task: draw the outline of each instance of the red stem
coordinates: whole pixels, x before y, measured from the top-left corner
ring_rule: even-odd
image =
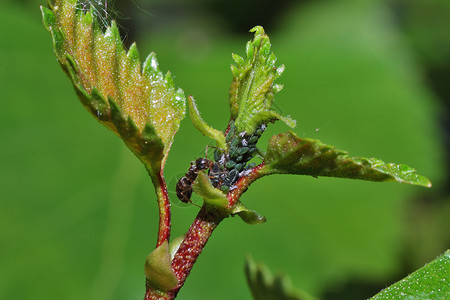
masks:
[[[157,193],[159,212],[159,226],[158,237],[156,247],[159,247],[165,240],[169,241],[170,236],[171,224],[171,213],[170,206],[171,206],[167,191],[167,187],[164,178],[162,170],[158,177]]]
[[[178,279],[178,283],[177,287],[166,294],[152,289],[147,283],[146,288],[146,292],[144,300],[160,299],[169,300],[174,299],[183,285],[193,266],[206,244],[213,231],[226,215],[218,213],[215,208],[208,209],[207,206],[203,206],[196,217],[187,234],[184,240],[180,246],[172,262],[172,268]]]
[[[171,212],[170,208],[171,206],[167,191],[167,186],[164,178],[162,170],[159,175],[155,178],[151,176],[153,181],[157,181],[155,185],[156,189],[157,198],[159,211],[159,224],[158,237],[157,241],[156,248],[163,244],[166,240],[169,242],[171,226]],[[146,280],[146,292],[144,300],[157,299],[168,299],[167,294],[156,290],[153,290],[150,286],[148,280]]]
[[[231,210],[236,204],[240,197],[247,189],[249,185],[257,179],[265,175],[265,173],[260,171],[266,166],[262,163],[253,169],[251,173],[241,178],[236,184],[236,188],[229,192],[227,196],[229,204],[225,212],[221,209],[212,206],[204,205],[199,212],[179,248],[172,261],[172,268],[176,275],[178,280],[178,286],[167,293],[153,290],[147,283],[146,287],[146,292],[144,300],[162,299],[167,300],[171,300],[175,298],[183,285],[193,266],[206,244],[213,231],[223,219],[229,215]],[[160,227],[160,232],[162,231]]]
[[[262,172],[263,168],[265,167],[265,163],[263,162],[257,166],[251,170],[251,172],[246,176],[241,177],[235,184],[235,188],[228,193],[227,196],[229,203],[227,209],[230,210],[235,206],[237,202],[240,198],[243,193],[247,190],[251,183],[252,183],[256,180],[268,174]]]
[[[208,209],[208,206],[203,206],[197,216],[190,228],[184,240],[180,246],[172,262],[172,268],[178,279],[178,283],[177,287],[169,292],[169,299],[174,299],[183,285],[193,266],[198,257],[201,253],[213,231],[224,218],[226,216],[218,212],[215,208]]]

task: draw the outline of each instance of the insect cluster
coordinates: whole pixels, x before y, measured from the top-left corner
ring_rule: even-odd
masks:
[[[266,128],[266,124],[261,124],[252,135],[245,132],[237,132],[233,121],[231,121],[226,137],[226,141],[230,150],[226,152],[222,149],[217,148],[214,152],[214,162],[206,158],[199,158],[195,161],[191,161],[191,166],[186,174],[178,182],[176,186],[176,192],[179,199],[185,203],[190,202],[190,198],[192,193],[192,185],[200,172],[209,168],[208,175],[213,186],[227,193],[238,180],[243,175],[245,171],[255,167],[254,163],[247,164],[255,155],[257,151],[256,144],[262,134]]]
[[[189,169],[187,173],[177,182],[176,189],[177,196],[182,202],[186,203],[190,202],[190,200],[192,193],[192,185],[197,177],[199,172],[203,170],[210,169],[212,165],[212,161],[208,159],[204,158],[199,158],[195,161],[192,161]]]

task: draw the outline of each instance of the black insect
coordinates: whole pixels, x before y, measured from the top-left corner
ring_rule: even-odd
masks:
[[[222,169],[219,164],[218,162],[212,164],[210,169],[209,172],[209,176],[211,183],[213,186],[213,187],[217,188],[221,185],[223,181],[226,177],[226,173]]]
[[[211,169],[214,163],[210,160],[205,158],[199,158],[196,160],[191,162],[191,166],[188,171],[178,182],[176,186],[176,193],[181,202],[187,203],[190,202],[192,203],[190,199],[192,194],[192,185],[196,179],[200,171],[208,169]]]
[[[266,124],[261,124],[252,134],[248,135],[244,132],[238,133],[235,127],[231,126],[226,136],[226,140],[229,147],[229,151],[215,147],[214,156],[215,162],[205,158],[200,158],[191,162],[191,166],[186,174],[178,182],[176,186],[176,192],[179,199],[185,203],[191,202],[192,186],[200,171],[209,169],[208,175],[213,187],[219,189],[225,193],[229,191],[239,179],[242,171],[248,170],[250,168],[255,167],[250,164],[246,167],[248,161],[252,159],[257,151],[256,144],[259,138],[266,128]],[[207,146],[206,153],[208,149]]]

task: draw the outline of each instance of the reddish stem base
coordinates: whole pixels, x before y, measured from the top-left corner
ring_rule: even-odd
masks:
[[[225,215],[218,213],[217,209],[208,209],[207,206],[203,206],[190,228],[184,240],[181,244],[172,262],[172,268],[178,279],[178,284],[176,288],[164,294],[159,291],[154,291],[147,283],[146,288],[147,288],[144,300],[157,299],[174,299],[183,285],[193,266],[198,257],[201,253],[213,231],[223,219]]]

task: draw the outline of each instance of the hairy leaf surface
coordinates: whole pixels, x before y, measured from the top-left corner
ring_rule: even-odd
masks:
[[[401,280],[385,289],[370,299],[371,300],[411,299],[417,300],[421,299],[449,299],[450,295],[450,250],[448,250],[443,254],[428,264]]]
[[[141,160],[145,164],[151,175],[158,174],[164,165],[175,134],[185,113],[185,97],[183,91],[175,88],[171,74],[163,74],[160,70],[154,53],[150,54],[142,66],[140,60],[136,44],[132,45],[128,51],[124,49],[118,29],[114,22],[103,32],[92,11],[85,12],[77,7],[77,0],[54,0],[49,3],[49,8],[41,7],[44,23],[52,35],[55,53],[61,66],[72,81],[74,87],[82,103],[95,118],[122,138],[126,144]]]
[[[347,152],[335,149],[335,147],[324,144],[318,140],[298,138],[292,131],[287,133],[276,135],[270,139],[267,151],[264,160],[266,167],[263,173],[270,174],[292,174],[334,177],[357,179],[372,181],[393,181],[410,184],[431,187],[430,181],[425,177],[417,174],[413,168],[402,164],[386,163],[378,159],[372,158],[363,158],[349,157]]]
[[[245,131],[249,134],[253,133],[256,127],[263,123],[277,120],[281,120],[290,126],[295,128],[295,121],[287,117],[283,117],[271,109],[274,99],[274,94],[282,89],[282,85],[274,84],[275,80],[280,77],[284,70],[284,65],[276,67],[276,57],[271,50],[270,39],[265,33],[262,27],[257,26],[250,30],[255,33],[254,39],[248,42],[246,48],[246,55],[245,59],[239,55],[233,54],[233,58],[236,64],[231,66],[233,76],[233,80],[230,87],[230,104],[231,118],[235,121],[235,125],[239,132]]]

